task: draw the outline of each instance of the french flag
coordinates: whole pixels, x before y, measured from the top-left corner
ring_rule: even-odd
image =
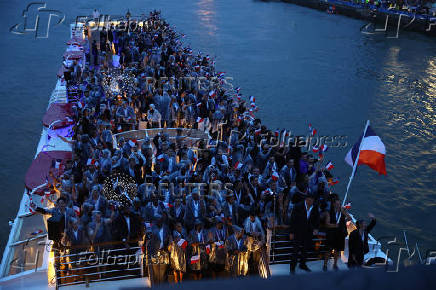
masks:
[[[163,154],[161,154],[156,158],[159,162],[163,162],[165,158]]]
[[[184,239],[180,239],[177,243],[178,246],[183,249],[187,249],[186,248],[188,244],[188,242]]]
[[[96,166],[98,165],[98,162],[94,159],[88,159],[87,162],[87,166],[93,165]]]
[[[197,123],[202,123],[204,120],[204,118],[198,117],[197,119]]]
[[[195,264],[199,262],[200,260],[200,256],[198,255],[194,255],[193,257],[192,255],[190,262],[191,264]]]
[[[313,129],[311,122],[309,125],[309,131],[310,131],[312,136],[314,136],[317,132],[317,131],[314,127]]]
[[[39,229],[31,233],[32,237],[33,236],[43,233],[43,230],[41,229]]]
[[[243,167],[243,163],[238,161],[237,161],[234,166],[234,169],[239,170]]]
[[[217,91],[213,90],[209,92],[209,96],[210,98],[214,98],[216,96],[216,92]]]
[[[205,251],[206,249],[206,254],[209,255],[211,251],[211,247],[209,243],[207,246],[206,244]]]
[[[129,143],[130,147],[135,147],[137,142],[134,138],[133,140],[129,140],[128,145]]]
[[[275,137],[278,137],[279,135],[279,130],[276,130],[274,133]]]
[[[320,147],[320,149],[322,152],[326,152],[328,148],[328,146],[324,144],[323,143]]]
[[[332,162],[330,161],[329,161],[326,166],[325,168],[330,171],[331,170],[335,167],[334,166]]]
[[[345,204],[344,208],[348,210],[352,209],[351,208],[351,202],[347,202],[349,203]]]
[[[250,102],[251,103],[255,103],[255,97],[254,96],[250,96],[250,100],[249,98]]]
[[[81,207],[76,206],[73,206],[73,209],[77,217],[80,217],[80,211],[81,213],[80,208]]]
[[[267,195],[271,195],[275,194],[271,191],[272,190],[268,188],[262,192],[264,193],[262,194]]]
[[[219,241],[215,242],[215,244],[219,249],[223,249],[224,247],[224,242],[222,241]]]
[[[364,138],[362,135],[356,144],[350,149],[345,158],[346,163],[353,167],[356,161],[358,154],[359,156],[357,165],[364,164],[376,171],[380,174],[386,175],[385,159],[386,151],[385,146],[381,140],[376,134],[370,126],[368,126]],[[359,147],[360,149],[360,155],[359,152]]]
[[[271,177],[273,181],[278,181],[279,177],[279,173],[278,175],[277,171],[274,171]]]
[[[315,153],[319,152],[319,147],[315,146],[313,146],[312,149],[313,152]]]

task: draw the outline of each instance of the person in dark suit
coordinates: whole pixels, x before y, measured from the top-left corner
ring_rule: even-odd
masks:
[[[76,247],[86,245],[88,244],[88,240],[87,238],[86,231],[81,227],[79,227],[78,220],[74,218],[70,218],[69,226],[66,231],[66,241],[69,246]]]
[[[376,219],[372,214],[368,214],[371,219],[371,221],[368,226],[364,220],[360,220],[356,222],[357,229],[350,233],[349,242],[348,246],[349,250],[348,267],[359,267],[363,264],[364,260],[364,255],[369,252],[368,239],[368,235],[373,228],[376,224]]]
[[[318,206],[314,202],[314,195],[308,194],[303,201],[297,204],[292,211],[290,222],[290,240],[293,241],[293,252],[291,255],[290,272],[294,273],[298,258],[299,258],[300,269],[310,272],[310,270],[306,264],[306,252],[313,248],[313,236],[318,234],[318,232],[320,221]]]
[[[212,250],[209,256],[209,266],[210,264],[212,278],[214,279],[218,276],[220,276],[224,273],[227,251],[225,247],[225,242],[228,236],[228,232],[227,228],[224,223],[223,219],[220,217],[214,217],[215,224],[216,225],[209,230],[209,239],[212,244]]]
[[[140,221],[140,217],[130,212],[130,207],[125,207],[120,210],[120,214],[116,217],[112,223],[112,239],[115,241],[122,241],[124,242],[137,240],[142,237],[143,229]]]
[[[244,235],[244,230],[234,224],[233,229],[234,234],[229,237],[225,242],[225,246],[227,250],[226,269],[232,277],[236,277],[243,276],[247,275],[248,271],[247,239]]]
[[[145,181],[144,180],[142,176],[142,162],[138,164],[136,161],[137,160],[133,157],[130,157],[129,160],[129,165],[126,169],[126,174],[131,175],[129,176],[133,177],[137,184],[141,184]]]
[[[183,219],[185,214],[185,207],[182,203],[182,199],[178,198],[174,200],[176,201],[175,202],[174,206],[169,208],[170,219],[174,222],[178,222],[183,223]]]
[[[167,269],[170,262],[168,248],[172,240],[171,232],[164,222],[164,217],[163,217],[157,221],[155,226],[153,226],[152,230],[152,234],[150,240],[148,244],[150,256],[151,256],[152,272],[151,276],[153,285],[158,284],[165,282],[166,278]]]
[[[147,205],[145,209],[145,220],[149,222],[154,222],[162,218],[164,212],[166,211],[164,205],[159,200],[157,196],[153,195],[151,199],[152,202]]]
[[[226,202],[224,203],[223,210],[224,216],[226,220],[229,224],[237,224],[238,222],[238,213],[239,215],[238,209],[238,205],[236,204],[234,195],[231,191],[226,197]]]
[[[194,228],[195,221],[199,221],[203,222],[206,212],[206,206],[204,200],[200,199],[200,196],[197,189],[195,187],[193,191],[191,194],[191,198],[188,199],[186,203],[184,220],[186,229],[189,231]]]
[[[292,183],[296,181],[297,172],[294,166],[294,159],[289,159],[286,164],[280,171],[280,177],[279,181],[280,185],[284,188],[290,188]]]

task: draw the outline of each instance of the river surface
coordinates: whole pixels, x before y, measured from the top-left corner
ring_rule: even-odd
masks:
[[[68,23],[72,22],[76,15],[89,15],[95,7],[105,14],[123,14],[129,9],[135,16],[153,9],[160,9],[165,19],[186,35],[184,41],[194,49],[216,57],[218,70],[234,78],[233,84],[241,87],[244,95],[254,95],[261,110],[257,114],[268,127],[292,129],[293,134],[307,135],[310,122],[322,136],[347,135],[348,147],[330,148],[325,157],[334,163],[333,173],[341,179],[335,190],[343,197],[351,168],[343,161],[348,149],[360,137],[367,119],[386,145],[387,176],[381,176],[367,167],[361,166],[351,186],[349,199],[352,203],[352,211],[357,217],[366,218],[369,211],[379,219],[374,232],[374,236],[395,235],[401,240],[405,229],[411,246],[417,242],[422,249],[436,248],[436,149],[435,144],[436,40],[417,33],[400,32],[399,39],[387,38],[384,34],[368,35],[360,33],[362,21],[279,2],[270,3],[250,0],[107,1],[99,0],[47,1],[47,8],[62,11],[66,16],[65,23],[50,28],[48,39],[36,39],[33,33],[19,35],[10,33],[8,28],[22,21],[22,11],[28,3],[24,1],[4,1],[0,2],[0,50],[1,54],[0,105],[0,195],[3,206],[0,212],[0,242],[3,250],[9,234],[8,220],[15,218],[24,188],[24,176],[33,159],[42,128],[41,120],[47,107],[49,96],[55,85],[57,72],[69,33]]]

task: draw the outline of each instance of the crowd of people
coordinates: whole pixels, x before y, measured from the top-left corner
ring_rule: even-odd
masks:
[[[75,102],[73,139],[62,138],[73,146],[72,160],[66,161],[62,176],[52,184],[60,195],[53,209],[40,211],[64,217],[64,231],[59,243],[69,246],[86,246],[115,241],[128,245],[139,240],[145,241],[145,249],[150,260],[154,284],[166,280],[167,273],[173,273],[176,282],[182,281],[186,272],[194,279],[200,279],[206,274],[212,277],[225,275],[240,276],[251,274],[269,275],[269,253],[273,231],[278,228],[285,229],[295,244],[291,259],[291,272],[295,271],[296,262],[304,270],[310,271],[305,262],[306,254],[313,246],[312,238],[323,233],[326,238],[325,271],[332,251],[336,270],[339,253],[344,250],[346,232],[346,213],[337,194],[332,191],[331,174],[323,165],[323,156],[302,151],[300,145],[288,142],[286,131],[270,131],[254,115],[257,109],[254,97],[247,98],[225,81],[224,73],[216,72],[213,59],[182,45],[182,35],[178,34],[160,16],[156,11],[141,22],[127,20],[96,32],[87,27],[85,49],[86,61],[82,68],[77,61],[66,68],[65,76],[70,100]],[[118,204],[108,199],[103,191],[104,183],[115,172],[134,180],[137,194],[129,204]],[[114,138],[114,134],[139,128],[163,128],[158,134],[138,140]],[[192,141],[190,133],[198,130],[211,137]],[[362,264],[364,255],[353,255],[354,265]],[[362,223],[360,235],[353,239],[358,243],[366,231],[366,225]],[[170,136],[164,128],[180,128],[175,136]],[[113,192],[122,195],[124,189],[113,185]],[[172,184],[163,189],[161,184]]]

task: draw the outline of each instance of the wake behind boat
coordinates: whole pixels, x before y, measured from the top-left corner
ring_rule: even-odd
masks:
[[[368,225],[363,221],[357,222],[334,191],[335,179],[331,172],[333,165],[325,161],[326,145],[320,144],[310,152],[304,152],[287,130],[268,130],[255,115],[258,110],[254,96],[245,96],[226,79],[226,74],[215,70],[215,62],[209,55],[197,54],[183,44],[183,35],[178,33],[155,10],[147,17],[132,17],[129,12],[125,17],[99,22],[100,16],[94,14],[94,20],[74,23],[56,85],[43,120],[44,127],[35,158],[25,177],[26,189],[5,250],[1,266],[2,282],[11,287],[56,287],[98,283],[114,286],[123,278],[122,286],[155,285],[160,283],[228,277],[257,276],[267,278],[273,275],[347,268],[386,262],[386,256],[381,250],[381,246],[369,233],[375,222],[374,216]],[[352,242],[351,256],[347,237],[363,236]]]

